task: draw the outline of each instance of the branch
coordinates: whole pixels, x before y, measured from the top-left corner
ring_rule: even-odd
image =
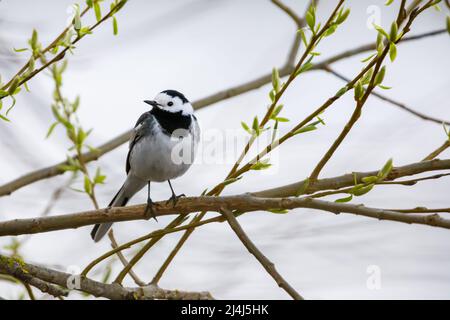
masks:
[[[38,289],[44,293],[47,293],[55,297],[66,296],[68,295],[68,291],[64,290],[59,287],[35,277],[31,275],[25,270],[22,268],[20,263],[11,263],[11,261],[15,261],[11,258],[8,259],[0,255],[0,272],[7,274],[17,279],[23,283],[26,287],[31,299],[34,297],[31,290],[28,286],[32,286]]]
[[[119,246],[115,238],[113,229],[112,227],[108,233],[108,236],[110,240],[111,244],[112,249],[117,249]],[[137,276],[133,270],[130,270],[129,274],[137,285],[143,287],[141,286],[145,286],[145,282],[144,282]],[[121,251],[117,251],[116,253],[124,267],[126,267],[129,263],[125,256],[123,255]]]
[[[102,297],[114,300],[137,300],[160,299],[181,299],[198,300],[213,299],[209,292],[190,292],[175,290],[169,290],[150,285],[145,287],[129,288],[123,287],[117,284],[107,284],[95,281],[88,278],[70,274],[48,268],[25,263],[15,259],[0,255],[0,271],[15,276],[19,274],[21,276],[25,274],[29,278],[33,278],[41,282],[51,283],[53,288],[57,288],[54,285],[60,286],[69,289],[70,284],[76,285],[79,279],[79,287],[73,288],[93,295],[97,297]]]
[[[250,239],[246,234],[238,222],[236,218],[232,212],[227,209],[223,208],[221,210],[222,214],[227,218],[228,223],[232,229],[247,249],[261,264],[264,268],[276,282],[280,288],[284,289],[293,299],[298,300],[303,300],[303,297],[279,274],[274,265],[256,246]]]
[[[372,95],[395,106],[399,107],[399,108],[416,116],[424,120],[433,122],[439,124],[446,124],[446,125],[450,124],[450,121],[443,120],[429,116],[414,110],[403,103],[399,102],[379,93],[372,91],[371,94]],[[323,65],[320,69],[326,71],[340,79],[346,82],[351,81],[348,78],[331,68],[327,65]]]
[[[346,59],[365,52],[376,50],[376,44],[372,42],[342,52],[324,60],[314,65],[310,70],[314,70],[323,69],[323,68],[341,60]],[[447,33],[446,28],[437,30],[416,35],[404,37],[400,43],[404,43],[410,41],[420,40],[422,39]]]
[[[435,158],[444,151],[448,148],[450,147],[450,136],[442,145],[432,152],[421,161],[427,161],[431,160]]]
[[[220,212],[221,208],[225,207],[242,212],[248,212],[261,210],[307,208],[336,212],[343,212],[396,221],[412,223],[426,224],[450,229],[450,221],[445,220],[433,222],[421,220],[425,217],[416,217],[410,216],[406,218],[399,213],[370,208],[365,208],[359,205],[343,204],[313,199],[308,197],[296,198],[292,197],[280,198],[262,198],[247,194],[242,195],[215,197],[206,196],[200,197],[189,197],[181,199],[174,207],[164,202],[155,202],[155,216],[176,215],[202,211],[211,211]],[[0,236],[6,236],[54,231],[81,227],[98,223],[128,221],[145,219],[145,204],[126,207],[117,207],[56,216],[27,219],[18,219],[0,222]],[[380,218],[374,212],[387,213]]]
[[[325,190],[335,190],[355,185],[355,183],[362,183],[362,177],[376,176],[379,170],[366,172],[355,172],[331,178],[318,179],[313,185],[309,185],[306,179],[295,183],[271,189],[254,192],[252,194],[258,197],[286,197],[298,195],[299,190],[303,190],[303,194],[311,194],[318,191]],[[446,170],[450,169],[450,159],[441,160],[438,159],[434,160],[414,163],[399,167],[394,167],[388,176],[384,181],[391,181],[401,177],[410,176],[425,172],[442,170]]]

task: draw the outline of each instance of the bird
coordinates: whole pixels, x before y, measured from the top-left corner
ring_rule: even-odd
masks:
[[[197,148],[200,138],[200,127],[191,104],[185,95],[175,90],[165,90],[156,95],[155,100],[144,100],[145,104],[149,104],[152,108],[140,116],[135,125],[129,143],[129,149],[126,161],[126,180],[111,201],[108,207],[114,207],[125,206],[130,199],[147,185],[147,203],[144,214],[148,218],[152,217],[157,221],[153,208],[153,202],[150,196],[150,182],[168,182],[172,195],[166,203],[173,202],[173,207],[184,194],[176,195],[171,184],[171,180],[181,176],[187,172],[195,158]],[[95,225],[91,232],[92,239],[96,242],[100,241],[113,224],[109,222]]]

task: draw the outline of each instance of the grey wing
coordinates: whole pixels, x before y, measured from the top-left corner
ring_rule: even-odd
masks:
[[[147,130],[146,130],[150,125],[151,124],[147,122],[153,122],[154,120],[154,116],[149,112],[145,112],[145,113],[141,115],[136,123],[133,131],[130,138],[129,143],[129,150],[127,155],[126,166],[126,171],[127,175],[130,170],[130,155],[132,150],[134,146],[143,136]]]

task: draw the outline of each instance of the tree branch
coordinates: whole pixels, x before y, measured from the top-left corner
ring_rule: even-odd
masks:
[[[221,212],[226,218],[230,226],[240,240],[247,249],[261,264],[264,268],[275,281],[279,287],[286,291],[293,299],[298,300],[303,300],[303,297],[281,276],[276,269],[274,264],[262,253],[250,239],[246,234],[238,222],[236,218],[232,212],[225,208],[221,208]]]
[[[292,197],[280,198],[262,198],[248,194],[218,197],[191,197],[180,199],[175,208],[164,202],[155,202],[155,216],[161,216],[183,214],[202,211],[212,211],[219,212],[223,206],[242,212],[248,212],[261,210],[282,209],[307,208],[336,212],[344,212],[376,218],[411,223],[425,224],[445,228],[450,228],[450,220],[440,220],[436,217],[435,221],[422,220],[425,217],[416,217],[410,216],[406,218],[400,213],[371,208],[365,208],[360,205],[343,204],[313,199],[309,197],[296,198]],[[98,223],[127,221],[145,219],[144,211],[146,205],[137,205],[126,207],[117,207],[56,216],[27,219],[16,219],[0,223],[0,236],[6,236],[54,231],[81,227]]]
[[[0,255],[0,271],[15,276],[19,274],[20,276],[27,275],[27,278],[31,278],[38,279],[32,281],[39,281],[53,284],[51,288],[57,288],[55,285],[69,289],[70,283],[76,287],[73,289],[85,292],[93,295],[97,297],[102,297],[114,300],[142,300],[157,299],[206,300],[213,299],[209,292],[191,292],[175,290],[170,290],[164,289],[151,285],[143,287],[131,288],[123,287],[117,284],[107,284],[95,281],[88,278],[70,274],[40,266],[29,264],[19,260]],[[76,286],[79,280],[79,287]]]
[[[371,94],[372,95],[395,106],[399,107],[399,108],[416,116],[424,120],[433,122],[439,124],[450,124],[450,121],[443,120],[429,116],[425,114],[419,112],[409,107],[405,104],[397,101],[379,93],[375,91],[372,91]],[[347,82],[351,80],[340,73],[331,68],[327,65],[323,65],[320,69],[326,71],[340,79]]]

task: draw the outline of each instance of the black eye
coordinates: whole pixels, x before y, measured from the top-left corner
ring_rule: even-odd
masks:
[[[168,102],[167,106],[168,105],[169,106],[173,106],[173,102]]]

